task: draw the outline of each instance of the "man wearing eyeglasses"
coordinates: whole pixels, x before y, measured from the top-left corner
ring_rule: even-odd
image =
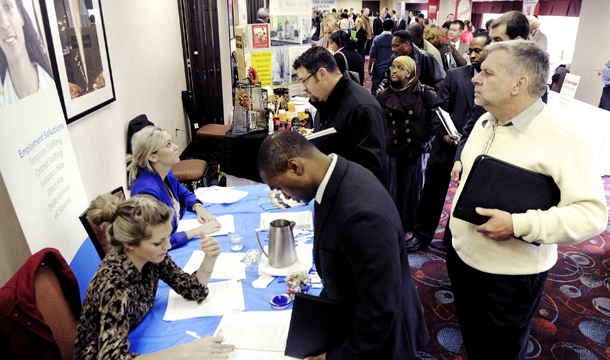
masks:
[[[364,88],[352,80],[347,73],[341,73],[332,54],[323,47],[311,47],[294,61],[293,66],[297,73],[302,89],[310,96],[310,101],[317,110],[314,122],[315,131],[322,130],[334,127],[340,136],[341,140],[334,143],[332,149],[321,149],[324,153],[334,152],[367,168],[384,184],[383,177],[383,170],[385,162],[385,121],[381,107],[373,96]]]

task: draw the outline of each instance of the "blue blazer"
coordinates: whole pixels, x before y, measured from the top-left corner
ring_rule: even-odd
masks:
[[[167,206],[173,209],[173,205],[170,197],[166,189],[165,184],[157,172],[151,172],[145,169],[140,169],[140,173],[136,181],[132,184],[131,195],[144,194],[152,196],[163,203]],[[192,211],[192,206],[197,203],[201,203],[192,192],[184,188],[170,170],[167,176],[169,186],[174,196],[180,203],[180,218],[184,213],[185,208]],[[173,231],[170,240],[173,249],[182,246],[188,242],[188,239],[185,232],[176,232],[179,217],[175,216],[172,221]]]

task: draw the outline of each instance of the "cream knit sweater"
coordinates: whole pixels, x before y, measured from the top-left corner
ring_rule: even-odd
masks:
[[[577,243],[601,233],[607,227],[608,213],[602,182],[595,163],[592,149],[580,132],[565,119],[545,107],[521,133],[515,126],[497,126],[495,137],[487,154],[494,157],[536,172],[551,176],[561,191],[561,199],[559,205],[546,211],[532,210],[519,214],[512,214],[514,234],[529,242],[536,242],[543,245],[535,246],[517,239],[498,242],[475,230],[477,226],[452,217],[450,223],[453,239],[453,245],[461,259],[470,266],[486,273],[514,275],[536,274],[550,269],[557,262],[557,244],[568,245]],[[492,115],[487,113],[478,120],[466,144],[461,156],[463,166],[462,185],[464,184],[475,158],[483,152],[494,126],[490,121],[482,126],[482,120]],[[453,202],[455,207],[463,186],[459,186]]]

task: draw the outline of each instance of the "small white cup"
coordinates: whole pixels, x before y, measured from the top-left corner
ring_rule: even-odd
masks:
[[[243,249],[243,242],[245,231],[245,229],[237,227],[236,226],[233,232],[228,232],[228,234],[230,245],[231,250],[235,251],[239,251]]]

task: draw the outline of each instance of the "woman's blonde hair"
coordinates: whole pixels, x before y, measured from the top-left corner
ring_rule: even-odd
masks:
[[[133,155],[127,155],[126,161],[129,163],[127,167],[129,174],[129,186],[131,186],[138,177],[141,169],[145,168],[149,171],[153,172],[154,170],[149,160],[150,155],[158,151],[162,147],[166,140],[167,132],[163,129],[152,126],[147,126],[133,135],[132,142]]]
[[[339,26],[336,20],[330,17],[330,16],[326,19],[321,22],[322,31],[324,31],[323,29],[324,27],[328,27],[332,33],[339,30]]]
[[[372,40],[373,38],[373,34],[371,26],[369,19],[365,16],[363,15],[361,15],[357,18],[362,20],[363,26],[367,32],[367,38],[368,40]]]
[[[444,32],[439,26],[433,26],[429,28],[428,34],[428,38],[427,39],[424,31],[424,38],[437,48],[437,49],[444,44],[445,33]]]
[[[88,218],[96,225],[107,224],[106,231],[107,237],[109,242],[115,249],[119,249],[126,244],[137,246],[144,240],[150,239],[152,235],[150,227],[164,224],[173,219],[174,214],[173,210],[151,196],[139,194],[132,197],[126,200],[121,200],[115,196],[110,194],[105,194],[97,197],[91,204],[87,211]]]

